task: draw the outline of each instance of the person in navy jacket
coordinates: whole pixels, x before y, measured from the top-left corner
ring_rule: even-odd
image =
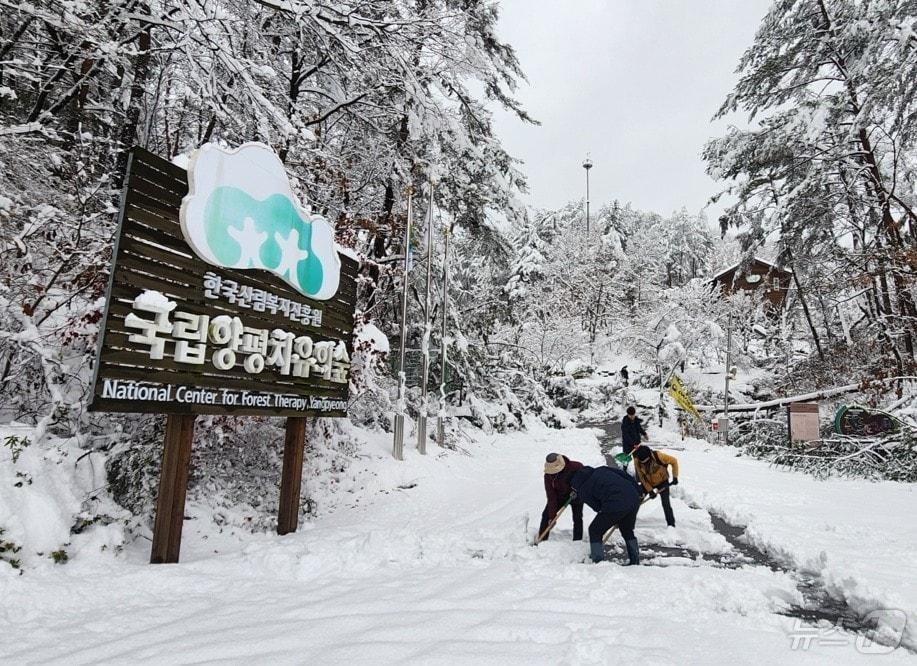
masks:
[[[642,421],[636,414],[636,410],[634,406],[629,406],[626,411],[626,415],[622,419],[621,425],[622,445],[624,453],[630,454],[634,448],[640,444],[640,442],[648,437]]]
[[[624,471],[604,466],[596,468],[585,466],[572,476],[571,483],[577,499],[583,502],[595,511],[597,515],[589,526],[590,555],[593,562],[601,562],[604,558],[602,538],[613,525],[617,525],[624,539],[630,565],[639,564],[639,545],[634,533],[634,529],[641,495],[638,483]]]

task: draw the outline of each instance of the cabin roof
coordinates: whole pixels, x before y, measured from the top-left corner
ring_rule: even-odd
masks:
[[[762,263],[776,270],[776,271],[792,275],[793,271],[779,266],[771,262],[754,256],[753,263]],[[743,262],[741,261],[733,265],[720,271],[711,278],[711,281],[715,281],[722,277],[728,273],[735,270],[741,266]]]

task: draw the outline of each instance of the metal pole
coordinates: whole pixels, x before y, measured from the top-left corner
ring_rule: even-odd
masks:
[[[586,231],[588,235],[590,231],[590,208],[589,175],[589,171],[587,168],[586,173]]]
[[[433,205],[434,193],[432,179],[430,183],[430,198],[428,210],[427,229],[427,273],[425,293],[424,325],[422,343],[422,355],[421,403],[417,427],[417,450],[422,454],[426,454],[427,428],[427,405],[429,370],[429,346],[431,330],[430,314],[433,259]]]
[[[397,460],[403,460],[404,422],[406,382],[405,369],[405,353],[407,329],[407,311],[410,261],[410,238],[413,214],[413,191],[408,191],[407,216],[403,247],[404,256],[402,298],[401,303],[401,316],[398,395],[397,399],[394,430],[393,457]]]
[[[437,441],[440,447],[444,446],[445,441],[444,424],[446,401],[446,395],[445,391],[447,366],[447,351],[446,340],[447,336],[448,284],[449,236],[451,231],[447,225],[444,230],[444,248],[442,290],[442,320],[441,343],[441,361],[439,409],[437,421]]]
[[[725,379],[724,402],[724,414],[725,420],[724,435],[725,443],[729,445],[729,386],[731,371],[731,348],[732,326],[732,315],[730,312],[728,321],[727,330],[726,368]]]
[[[588,237],[590,230],[590,199],[589,176],[590,169],[592,168],[593,164],[591,160],[588,156],[583,163],[583,166],[586,172],[586,232]]]

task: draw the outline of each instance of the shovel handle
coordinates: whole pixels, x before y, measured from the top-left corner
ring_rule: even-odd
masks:
[[[613,525],[603,537],[602,542],[604,545],[618,528],[618,524]],[[645,495],[637,509],[644,504],[650,499],[650,495]]]
[[[554,526],[563,512],[568,507],[572,500],[572,498],[568,498],[555,515],[555,516],[541,533],[537,537],[534,543],[535,546],[544,539]]]

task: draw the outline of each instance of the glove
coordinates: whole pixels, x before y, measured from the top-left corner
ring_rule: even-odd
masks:
[[[673,477],[671,481],[669,483],[670,486],[673,486],[678,485],[678,479],[677,477]]]

